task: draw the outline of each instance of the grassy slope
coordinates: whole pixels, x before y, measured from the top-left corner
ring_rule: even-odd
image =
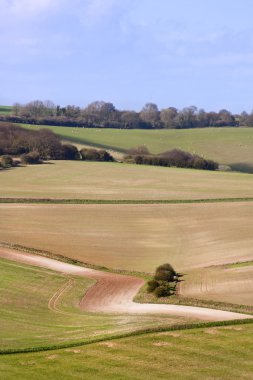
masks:
[[[0,114],[2,114],[8,116],[10,113],[11,115],[12,110],[12,106],[6,106],[0,105]]]
[[[246,171],[253,172],[253,128],[211,128],[180,130],[124,130],[102,129],[69,128],[67,127],[48,127],[65,139],[80,143],[110,148],[123,151],[126,149],[140,145],[145,145],[154,153],[159,153],[170,149],[177,148],[202,155],[207,158],[217,160],[220,164],[235,165],[235,169]],[[31,126],[26,125],[27,128],[37,129],[42,127]]]
[[[161,316],[143,316],[140,321],[139,316],[107,315],[99,315],[82,312],[77,306],[87,287],[91,285],[92,281],[64,275],[40,268],[15,263],[0,258],[1,283],[0,294],[1,313],[0,318],[0,349],[20,349],[28,347],[49,346],[71,342],[86,341],[90,338],[107,336],[149,326],[174,323],[179,323],[186,319]],[[75,280],[73,286],[66,291],[55,305],[57,311],[50,302],[51,310],[48,306],[49,301],[56,291],[64,285],[71,278]]]
[[[109,342],[98,343],[87,346],[57,351],[5,356],[1,357],[0,370],[5,380],[11,380],[15,378],[22,380],[51,380],[60,378],[66,380],[70,378],[96,380],[100,379],[109,380],[134,380],[151,379],[168,380],[172,379],[183,380],[252,380],[253,366],[252,358],[253,344],[253,324],[247,325],[196,329],[174,332],[160,333],[121,339]]]
[[[107,199],[188,199],[246,197],[253,197],[253,176],[249,174],[226,172],[214,172],[198,170],[131,165],[115,163],[78,162],[71,161],[56,161],[46,164],[0,171],[0,178],[1,184],[0,197],[68,198]]]
[[[240,202],[236,203],[196,204],[136,205],[55,205],[23,204],[0,204],[0,218],[1,240],[7,242],[49,251],[95,264],[114,268],[152,272],[156,266],[164,262],[170,262],[178,271],[188,271],[193,268],[244,260],[253,260],[252,249],[253,240],[252,231],[253,203]]]

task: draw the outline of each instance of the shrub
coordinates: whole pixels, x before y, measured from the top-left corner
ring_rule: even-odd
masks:
[[[28,164],[30,165],[42,163],[41,162],[39,153],[34,151],[26,154],[21,155],[20,159],[22,164]]]
[[[147,290],[150,294],[152,292],[159,286],[159,282],[155,280],[150,280],[149,282],[148,280],[148,285]]]
[[[13,166],[13,160],[11,156],[7,155],[3,155],[1,158],[1,164],[3,168],[8,168]]]
[[[164,297],[172,295],[174,293],[171,287],[170,288],[170,284],[165,282],[161,282],[159,286],[154,290],[154,293],[156,297]]]
[[[167,151],[158,155],[154,155],[146,153],[139,153],[136,147],[136,151],[132,150],[128,152],[132,151],[134,152],[130,155],[125,156],[124,161],[129,163],[133,163],[141,165],[150,165],[159,166],[172,167],[170,166],[185,168],[191,168],[209,170],[218,170],[218,163],[211,160],[207,160],[202,157],[185,152],[178,149],[170,150],[172,151]]]
[[[156,269],[156,270],[154,278],[157,281],[163,281],[172,282],[176,279],[177,275],[175,271],[171,265],[169,264],[164,264],[160,266]]]
[[[80,153],[82,160],[93,161],[98,161],[113,162],[114,160],[114,158],[105,150],[100,150],[84,148],[80,150]]]
[[[152,280],[148,281],[148,285],[147,290],[150,294],[151,293],[153,292],[156,297],[164,297],[172,295],[175,292],[176,288],[176,284],[179,280],[179,276],[174,269],[170,264],[166,263],[157,267],[154,277]]]
[[[76,160],[80,158],[80,155],[78,150],[75,145],[69,144],[63,144],[61,148],[61,159],[66,160]]]

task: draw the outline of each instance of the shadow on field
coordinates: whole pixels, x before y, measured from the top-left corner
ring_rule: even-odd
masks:
[[[234,163],[230,164],[230,166],[233,171],[238,171],[240,172],[253,174],[253,164],[243,163]]]

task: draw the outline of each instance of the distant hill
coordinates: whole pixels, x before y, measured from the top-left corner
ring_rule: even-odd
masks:
[[[32,129],[49,128],[57,134],[63,139],[79,144],[87,145],[109,149],[123,153],[130,148],[145,145],[151,153],[160,153],[175,148],[203,156],[205,158],[214,160],[221,164],[230,166],[232,170],[250,173],[253,173],[253,128],[200,128],[180,130],[133,130],[105,129],[68,127],[46,126],[22,125],[27,128]]]
[[[11,114],[12,110],[13,107],[11,106],[6,106],[0,105],[0,114],[5,115]]]

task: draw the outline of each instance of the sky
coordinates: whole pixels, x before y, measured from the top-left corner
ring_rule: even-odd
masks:
[[[24,104],[33,100],[50,100],[62,106],[69,104],[84,107],[91,102],[99,100],[111,102],[119,109],[140,110],[148,102],[156,103],[160,109],[172,106],[180,109],[184,107],[194,105],[209,111],[218,111],[225,108],[235,113],[245,110],[251,112],[253,108],[253,21],[253,0],[77,0],[0,0],[0,105],[12,105],[15,101]]]

